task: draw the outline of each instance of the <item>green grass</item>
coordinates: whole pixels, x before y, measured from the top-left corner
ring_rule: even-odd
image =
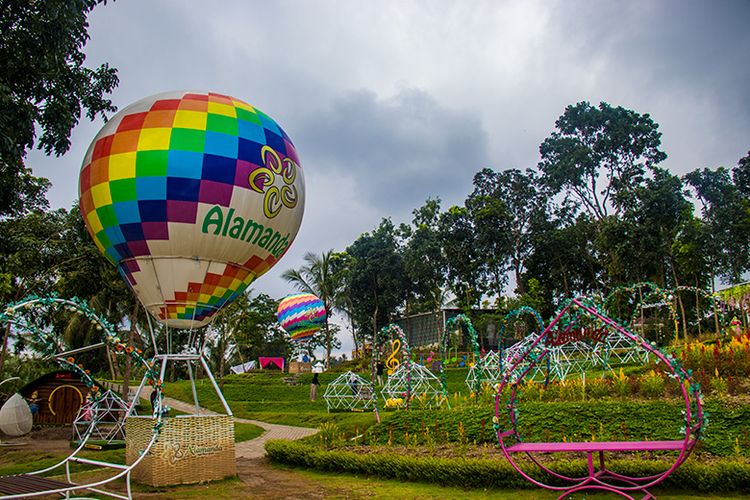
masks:
[[[328,413],[324,397],[325,387],[337,377],[340,373],[325,373],[320,375],[320,384],[317,401],[309,401],[311,374],[300,374],[298,385],[288,385],[282,380],[289,375],[276,372],[255,372],[246,374],[226,376],[224,380],[223,394],[236,417],[257,420],[279,424],[315,428],[325,423],[334,423],[343,429],[350,431],[373,425],[376,421],[373,411],[357,412],[340,412]],[[222,411],[223,407],[210,382],[203,378],[195,383],[201,405],[215,411]],[[166,383],[164,395],[185,401],[192,401],[190,381],[179,381],[174,383]],[[389,414],[381,412],[382,418],[387,419]]]
[[[234,426],[235,438],[235,442],[242,442],[254,439],[258,437],[264,433],[264,429],[258,426],[252,424],[246,423],[241,423],[235,422]]]

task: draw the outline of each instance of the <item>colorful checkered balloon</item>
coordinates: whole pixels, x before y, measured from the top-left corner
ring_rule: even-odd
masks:
[[[290,336],[293,341],[298,342],[308,341],[312,336],[324,326],[326,321],[326,310],[324,304],[321,299],[312,294],[306,293],[290,294],[280,301],[277,312],[277,317],[279,322],[282,327]]]
[[[140,100],[115,115],[95,137],[83,162],[79,184],[80,206],[87,228],[98,248],[118,269],[144,306],[159,320],[173,328],[193,328],[209,323],[217,311],[244,291],[251,282],[271,268],[285,253],[297,234],[303,214],[305,198],[304,175],[293,143],[276,122],[263,112],[233,97],[212,93],[178,91],[161,94]]]

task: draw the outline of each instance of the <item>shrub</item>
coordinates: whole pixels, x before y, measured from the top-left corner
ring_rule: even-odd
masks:
[[[639,378],[639,392],[644,396],[650,398],[659,398],[663,396],[665,391],[665,380],[661,374],[652,369],[646,374]]]
[[[266,442],[265,449],[272,461],[289,465],[326,471],[358,474],[396,480],[432,483],[448,486],[472,488],[504,488],[508,489],[535,488],[532,484],[523,479],[505,459],[486,459],[421,457],[400,455],[388,450],[375,453],[356,453],[342,450],[326,451],[304,443],[278,440]],[[750,492],[750,463],[733,459],[702,461],[692,459],[672,473],[663,484],[668,487],[691,491],[710,492]],[[622,474],[639,477],[654,475],[668,469],[673,463],[661,460],[622,459],[609,461],[608,468]],[[579,477],[586,474],[586,464],[584,460],[557,459],[545,464],[557,473],[572,477]],[[538,475],[543,481],[553,483],[553,479]]]
[[[522,397],[519,406],[519,429],[525,441],[561,441],[564,435],[567,440],[667,440],[681,439],[682,433],[684,404],[680,401],[663,401],[659,400],[638,402],[614,400],[578,402],[551,402],[525,401]],[[437,443],[497,443],[497,436],[493,429],[494,406],[487,405],[480,407],[466,407],[450,410],[403,411],[392,414],[387,422],[368,427],[366,441],[372,444],[406,444],[406,433],[410,436],[409,444],[413,443],[414,436],[418,434],[420,444],[424,444],[423,429],[429,427]],[[750,406],[728,400],[711,399],[705,402],[704,407],[710,421],[704,440],[699,445],[702,450],[720,456],[734,455],[735,440],[739,440],[739,445],[744,456],[750,456]],[[501,416],[504,423],[507,411],[501,406]]]

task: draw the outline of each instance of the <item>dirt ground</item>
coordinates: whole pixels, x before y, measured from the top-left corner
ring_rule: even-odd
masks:
[[[264,499],[300,499],[315,500],[333,497],[338,498],[351,498],[351,492],[336,489],[308,479],[292,471],[281,468],[273,467],[267,458],[248,459],[240,457],[237,461],[237,471],[241,484],[235,484],[227,487],[235,498]],[[27,451],[31,452],[40,451],[63,457],[71,453],[69,429],[51,429],[34,430],[31,435],[18,439],[2,438],[2,443],[13,441],[21,445],[4,448],[8,450]],[[206,496],[211,496],[211,491],[215,486],[208,484],[181,487],[177,490],[152,492],[134,492],[134,498],[154,499],[195,498],[197,490],[206,489]]]

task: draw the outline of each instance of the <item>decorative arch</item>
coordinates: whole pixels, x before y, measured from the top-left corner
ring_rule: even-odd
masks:
[[[661,482],[687,459],[704,433],[707,422],[703,414],[700,386],[692,381],[690,372],[684,369],[674,356],[662,352],[620,323],[606,315],[590,298],[582,297],[566,302],[542,333],[506,371],[496,397],[494,426],[504,455],[517,472],[533,484],[551,490],[562,492],[560,499],[573,492],[585,490],[604,490],[632,499],[629,493],[648,493],[647,489]],[[684,414],[685,422],[683,438],[671,441],[597,442],[580,443],[570,442],[550,442],[542,443],[524,442],[518,428],[519,414],[517,401],[524,378],[551,353],[547,339],[565,339],[565,332],[574,327],[585,317],[591,319],[596,326],[618,332],[655,356],[672,377],[679,381],[685,407]],[[662,473],[646,477],[631,477],[615,473],[606,469],[604,454],[611,451],[622,452],[647,450],[670,450],[679,452],[674,464]],[[581,477],[569,477],[553,471],[534,457],[533,453],[551,453],[556,452],[579,452],[588,455],[588,474]],[[525,454],[540,470],[563,482],[563,486],[547,484],[523,470],[512,457],[518,453]],[[595,470],[593,453],[598,453],[599,471]],[[513,439],[515,444],[505,442]],[[507,388],[508,396],[503,396]]]
[[[450,332],[455,329],[462,328],[462,332],[467,333],[471,343],[472,352],[474,353],[475,365],[481,363],[481,357],[477,333],[469,317],[462,313],[450,319],[446,322],[446,327],[441,339],[440,346],[441,359],[440,366],[440,377],[443,394],[447,401],[449,401],[449,396],[447,388],[447,378],[445,370],[448,356],[451,337]],[[478,392],[480,382],[477,382],[477,386],[473,388],[474,392]]]

